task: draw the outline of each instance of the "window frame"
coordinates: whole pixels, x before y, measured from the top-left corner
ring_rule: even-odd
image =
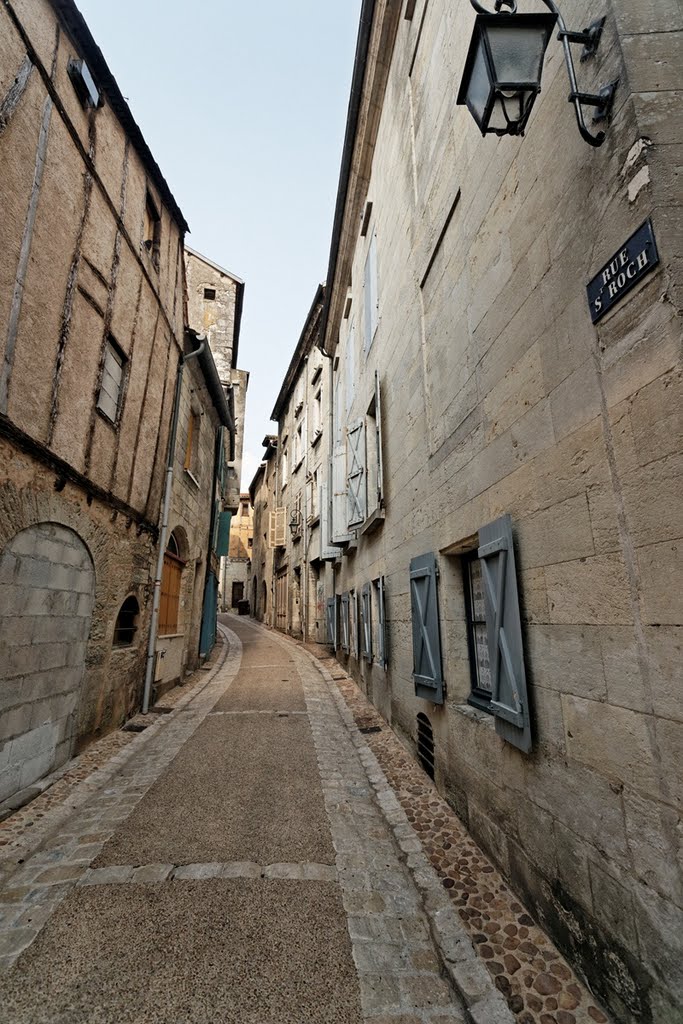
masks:
[[[488,625],[484,612],[484,619],[475,619],[471,571],[472,564],[479,561],[478,552],[476,548],[461,554],[461,563],[465,612],[470,678],[470,692],[467,699],[469,704],[489,714],[493,714],[491,707],[492,692],[483,688],[479,684],[479,666],[475,630],[475,625],[485,625],[488,639]]]
[[[110,333],[106,336],[102,362],[102,369],[96,403],[97,412],[104,418],[106,422],[115,428],[119,425],[121,419],[126,380],[128,371],[128,357]],[[105,373],[113,380],[113,376],[107,369],[107,356],[110,352],[114,360],[120,367],[121,375],[117,385],[117,394],[115,399],[105,388]],[[101,403],[103,393],[116,404],[114,419],[112,418]]]

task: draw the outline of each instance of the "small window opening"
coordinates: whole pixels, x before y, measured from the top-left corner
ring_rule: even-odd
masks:
[[[212,301],[216,299],[216,288],[204,288],[204,299]]]
[[[193,474],[196,475],[198,471],[199,449],[200,421],[200,415],[191,411],[188,423],[188,431],[186,445],[184,465],[184,469]]]
[[[101,384],[97,400],[97,408],[112,424],[117,424],[121,408],[125,368],[127,360],[125,355],[110,335],[106,342]]]
[[[155,269],[159,270],[160,254],[161,228],[161,217],[156,205],[149,192],[147,192],[146,198],[144,224],[144,234],[143,243],[152,260]]]
[[[132,646],[138,627],[138,620],[140,611],[138,601],[134,596],[130,596],[123,602],[116,621],[114,635],[113,646]]]
[[[423,768],[430,778],[434,780],[435,775],[434,742],[433,732],[431,724],[425,714],[419,713],[417,716],[417,748],[418,758]]]

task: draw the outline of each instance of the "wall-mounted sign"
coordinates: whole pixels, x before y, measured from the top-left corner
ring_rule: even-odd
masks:
[[[647,219],[587,285],[588,299],[593,323],[597,322],[615,305],[645,276],[660,262],[651,220]]]

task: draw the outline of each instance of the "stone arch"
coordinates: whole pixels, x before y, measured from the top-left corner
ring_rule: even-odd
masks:
[[[267,612],[267,607],[268,591],[265,579],[262,583],[262,617],[265,619]]]
[[[95,599],[95,567],[89,550],[78,532],[57,522],[39,522],[17,532],[6,544],[0,554],[0,613],[6,624],[3,655],[0,659],[0,687],[4,708],[0,730],[0,760],[7,764],[0,776],[0,801],[33,783],[70,758],[76,734],[79,699],[85,671],[87,646]]]

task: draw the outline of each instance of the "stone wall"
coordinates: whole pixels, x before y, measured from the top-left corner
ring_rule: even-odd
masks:
[[[454,104],[473,23],[470,5],[418,0],[411,20],[393,3],[378,3],[326,337],[327,351],[335,355],[346,425],[365,415],[378,369],[382,386],[386,517],[380,528],[350,545],[334,584],[339,595],[385,575],[390,647],[389,672],[349,659],[349,667],[406,743],[415,743],[417,712],[426,713],[434,728],[437,782],[465,822],[620,1020],[671,1024],[679,1019],[683,955],[683,855],[680,836],[683,705],[681,701],[681,533],[680,192],[675,190],[680,100],[681,13],[676,4],[611,3],[598,56],[579,67],[582,88],[593,92],[603,82],[620,78],[613,118],[603,148],[588,148],[576,131],[560,47],[550,43],[541,94],[524,138],[481,138],[467,110]],[[470,706],[471,670],[466,632],[462,552],[477,549],[479,529],[507,512],[512,516],[534,743],[528,756],[499,739],[490,716]],[[440,706],[415,698],[408,566],[412,557],[428,552],[436,553],[446,702]],[[661,265],[594,328],[586,299],[585,284],[646,218],[651,216],[661,256]],[[379,300],[377,331],[369,348],[363,344],[365,263],[372,234],[376,235]],[[579,1],[566,16],[577,29],[601,12]],[[367,201],[372,202],[369,231],[359,234]],[[386,91],[375,96],[383,67],[389,66]]]
[[[31,762],[33,722],[56,730],[54,764],[101,732],[119,725],[137,706],[142,686],[149,593],[177,362],[182,348],[184,304],[182,249],[184,222],[92,40],[73,11],[63,4],[58,15],[47,0],[13,0],[0,8],[0,389],[0,555],[7,572],[27,573],[30,560],[17,568],[15,545],[22,545],[26,530],[71,531],[91,559],[94,576],[94,603],[89,634],[70,645],[72,662],[43,666],[50,639],[0,661],[0,699],[5,707],[13,692],[23,710],[3,717],[3,727],[12,731],[14,753],[26,743],[25,765]],[[129,594],[138,599],[140,614],[134,642],[124,648],[112,645],[119,608]],[[102,94],[99,106],[83,105],[68,72],[71,59],[85,59]],[[16,636],[42,633],[48,622],[24,618],[24,593],[5,593],[5,614],[21,619]],[[121,370],[117,393],[105,401],[111,384],[111,350],[116,352]],[[85,620],[65,626],[65,636],[85,630]],[[74,668],[68,694],[63,689],[65,668]],[[35,769],[27,767],[16,781],[19,786]],[[50,743],[39,742],[47,766]],[[21,720],[25,738],[20,740],[13,724]],[[153,240],[149,220],[152,209],[157,219]],[[47,563],[35,561],[36,580]],[[55,554],[55,579],[62,572]]]

